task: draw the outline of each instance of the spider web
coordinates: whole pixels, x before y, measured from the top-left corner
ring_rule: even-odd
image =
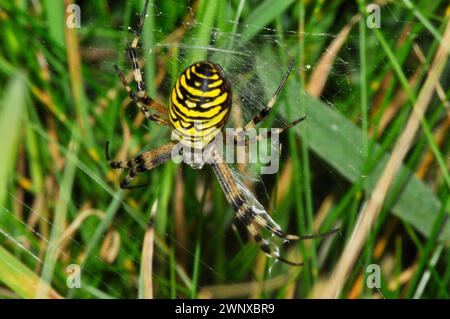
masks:
[[[236,32],[225,32],[219,28],[212,28],[212,40],[209,46],[197,46],[197,30],[203,25],[192,16],[191,24],[180,23],[188,29],[180,42],[163,42],[167,35],[166,31],[158,29],[152,30],[157,40],[153,48],[147,52],[141,48],[139,55],[143,57],[144,62],[150,58],[156,59],[175,48],[180,51],[174,59],[169,53],[163,61],[169,68],[176,67],[181,72],[183,68],[195,61],[188,60],[194,52],[203,51],[209,60],[221,64],[232,85],[237,115],[232,115],[228,126],[241,126],[251,119],[267,104],[276,87],[266,88],[262,78],[267,77],[278,79],[275,83],[279,83],[284,75],[289,59],[296,56],[296,48],[284,47],[284,43],[291,43],[300,36],[298,31],[287,28],[280,31],[276,28],[264,28],[262,32],[243,45],[239,46],[244,30],[258,27],[250,24],[237,23],[234,16],[229,16],[225,24],[236,26]],[[354,110],[347,110],[344,106],[349,98],[359,105],[359,97],[354,95],[353,88],[360,67],[357,56],[358,38],[353,31],[333,62],[327,84],[321,99],[331,108],[358,122],[362,119],[353,114]],[[307,77],[314,71],[318,59],[327,49],[317,50],[316,42],[331,43],[339,34],[321,33],[303,33],[305,52],[305,61],[303,69]],[[270,193],[258,171],[258,166],[249,165],[243,173],[235,168],[235,175],[242,179],[244,184],[257,184],[255,197],[267,203],[266,207],[272,206]],[[101,52],[107,51],[122,52],[134,35],[128,31],[129,26],[122,25],[123,40],[116,43],[109,43],[106,47],[95,41],[86,45],[86,51]],[[42,263],[41,258],[19,241],[20,235],[0,227],[0,235],[30,256],[38,263]],[[305,93],[299,91],[297,96],[288,96],[298,106],[298,115],[302,116],[306,112]],[[89,63],[90,67],[115,76],[111,61]],[[165,5],[151,5],[157,19],[172,19],[172,13],[165,10]],[[109,267],[115,276],[127,283],[128,279],[124,275],[108,265],[97,252],[92,252],[91,258]],[[173,80],[167,75],[157,89],[160,96],[167,97]],[[277,113],[282,104],[278,103],[274,108],[274,127],[280,127],[288,122]],[[129,235],[140,248],[141,239],[131,234],[113,219],[111,227]],[[179,6],[182,11],[185,7],[193,14],[194,10],[190,1],[169,1],[170,7]],[[334,175],[338,188],[347,189],[339,174],[324,164],[330,175]],[[208,261],[201,259],[202,270],[221,276]],[[179,243],[169,233],[167,235],[176,245],[194,258],[195,252]],[[92,178],[93,182],[101,184],[96,175],[78,163],[78,168]],[[86,12],[88,19],[84,24],[88,25],[98,25],[102,23]],[[11,201],[18,201],[30,211],[34,210],[24,201],[20,201],[13,193],[9,193]],[[139,262],[121,246],[119,253],[128,256],[137,266]],[[87,263],[84,269],[93,279],[97,278],[96,269],[90,269]],[[70,237],[69,242],[76,246],[83,246],[79,239]],[[170,261],[164,255],[158,254],[158,260],[168,265]],[[37,241],[44,236],[36,230],[30,229]],[[77,210],[82,210],[82,203],[78,203],[75,197],[72,202]],[[6,207],[0,207],[2,214],[12,214],[11,210]],[[151,125],[144,122],[139,130],[149,130]],[[53,227],[52,221],[41,217],[40,221]],[[117,25],[106,25],[106,29],[117,30]],[[122,205],[132,210],[127,202],[119,198]],[[123,296],[121,291],[110,291],[117,297]],[[146,224],[145,217],[137,216],[141,223]],[[129,122],[133,120],[135,114],[127,114]],[[134,21],[141,12],[135,11]],[[298,60],[293,68],[298,72]],[[127,1],[119,4],[125,6],[131,2]],[[400,32],[392,37],[404,36]],[[223,278],[224,282],[231,283],[227,278]],[[395,18],[396,23],[404,23]],[[281,92],[280,101],[284,98]]]

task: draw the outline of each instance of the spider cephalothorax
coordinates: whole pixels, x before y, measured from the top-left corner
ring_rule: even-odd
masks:
[[[293,240],[317,238],[336,232],[336,230],[317,235],[293,235],[285,233],[260,204],[249,200],[249,191],[236,181],[230,168],[212,142],[226,124],[230,112],[232,99],[230,83],[226,78],[222,69],[219,65],[206,61],[196,62],[184,70],[175,83],[171,92],[170,101],[168,110],[146,94],[144,84],[138,63],[136,51],[144,22],[148,5],[146,1],[136,35],[130,46],[129,51],[137,93],[131,89],[124,76],[117,66],[114,66],[128,94],[146,118],[157,123],[171,127],[174,141],[152,150],[144,152],[133,159],[124,161],[113,161],[109,159],[108,142],[106,146],[106,155],[111,168],[115,169],[124,168],[129,169],[129,173],[120,184],[121,188],[134,188],[138,186],[130,186],[130,182],[140,172],[148,171],[170,159],[175,154],[180,154],[177,149],[181,144],[183,159],[194,168],[201,168],[206,163],[211,165],[216,175],[228,201],[236,212],[236,217],[247,229],[250,234],[263,251],[270,256],[291,265],[303,265],[280,257],[277,247],[268,239],[263,238],[260,234],[259,229],[266,229],[272,234],[284,240]],[[291,61],[283,79],[270,101],[254,118],[238,131],[243,132],[253,128],[269,114],[293,66]],[[279,133],[302,121],[304,116],[276,130]],[[167,119],[151,113],[149,109],[153,109],[165,115]],[[202,155],[201,159],[192,161],[191,155],[199,153]],[[259,139],[260,135],[254,138]]]

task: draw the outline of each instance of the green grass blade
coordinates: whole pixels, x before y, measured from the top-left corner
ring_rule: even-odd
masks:
[[[442,36],[441,36],[439,32],[432,24],[422,13],[410,0],[403,0],[407,8],[411,10],[418,19],[427,29],[435,38],[435,39],[447,46],[447,50],[449,50],[450,52],[450,45],[447,43],[443,42]]]
[[[65,10],[64,1],[45,0],[44,3],[48,24],[49,33],[52,39],[61,46],[65,45],[65,36],[64,32],[65,24]]]
[[[199,22],[202,27],[198,28],[196,33],[195,40],[196,38],[195,45],[199,47],[205,47],[209,46],[211,37],[211,31],[214,25],[215,17],[215,11],[218,7],[218,0],[212,0],[208,1],[202,1],[201,8],[203,8],[199,11],[200,17]],[[188,64],[198,61],[205,60],[207,56],[207,50],[193,50],[190,59],[186,60]]]
[[[48,244],[41,275],[43,281],[50,284],[52,280],[54,270],[60,253],[59,247],[59,241],[64,231],[67,220],[67,214],[69,202],[71,201],[73,184],[74,184],[75,173],[77,169],[75,162],[68,160],[66,165],[59,189],[59,194],[54,213],[50,238]],[[37,293],[37,298],[47,298],[48,294],[48,286],[44,284],[41,284]],[[77,142],[71,142],[69,150],[75,157],[79,147]]]
[[[251,14],[247,16],[243,23],[245,27],[242,31],[241,37],[238,42],[242,45],[253,37],[262,30],[265,26],[271,22],[276,18],[292,4],[296,1],[292,0],[280,0],[276,1],[270,0],[266,0],[251,12]]]
[[[27,92],[24,75],[19,74],[18,75],[10,79],[6,88],[0,105],[0,136],[5,137],[0,140],[0,206],[3,206],[8,192],[8,184],[13,174],[17,153],[19,134],[22,126],[23,114],[25,111],[25,107]],[[0,226],[2,220],[0,217]]]
[[[376,36],[380,42],[401,83],[403,88],[407,94],[410,101],[413,106],[416,102],[416,98],[414,93],[408,82],[408,81],[394,53],[387,42],[383,34],[380,30],[376,29],[374,31]],[[450,175],[446,166],[443,158],[435,141],[430,127],[426,118],[421,118],[421,124],[428,142],[433,153],[438,163],[445,180],[450,191]],[[439,67],[443,68],[445,64],[445,60],[444,63]]]
[[[36,294],[36,291],[40,282],[40,278],[21,262],[1,246],[0,247],[0,281],[22,298],[34,298]],[[47,286],[48,295],[52,298],[60,298],[59,294],[52,289],[51,287]]]

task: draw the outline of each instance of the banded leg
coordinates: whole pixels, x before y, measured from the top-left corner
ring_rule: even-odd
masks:
[[[281,82],[276,91],[266,106],[249,122],[245,125],[244,130],[247,130],[254,127],[257,124],[265,118],[266,118],[272,109],[277,99],[277,98],[281,91],[292,69],[294,61],[292,59],[289,64],[288,68]]]
[[[260,226],[265,228],[278,237],[289,240],[296,240],[298,236],[284,233],[280,228],[265,210],[257,208],[248,204],[244,195],[240,188],[234,179],[230,169],[217,152],[216,150],[212,150],[212,157],[213,161],[212,166],[227,199],[233,207],[236,212],[236,217],[240,220],[247,224],[245,221],[255,222]]]
[[[230,169],[217,152],[213,149],[212,158],[213,158],[212,167],[216,175],[228,201],[233,207],[236,213],[236,218],[244,224],[252,237],[260,247],[263,252],[272,257],[285,263],[292,265],[302,265],[302,264],[289,261],[280,256],[278,250],[272,249],[269,242],[261,237],[255,225],[258,220],[254,218],[260,214],[266,214],[270,219],[270,216],[264,211],[255,212],[253,207],[247,204],[245,198],[234,179]],[[276,227],[271,227],[272,231],[276,229],[278,235],[282,234],[286,240],[292,235],[284,234],[278,225]]]
[[[303,266],[304,264],[305,263],[297,262],[293,262],[284,258],[279,255],[278,251],[271,248],[269,242],[261,236],[257,229],[253,223],[249,223],[246,227],[248,231],[254,240],[259,246],[262,251],[269,256],[289,265],[294,266]]]
[[[273,220],[268,214],[263,214],[259,213],[255,214],[254,211],[249,211],[247,214],[251,216],[260,227],[262,227],[281,239],[285,239],[289,241],[315,239],[323,238],[338,232],[340,229],[333,229],[327,232],[317,234],[307,235],[300,235],[288,234],[282,231],[280,227]]]
[[[149,171],[155,167],[162,164],[171,158],[172,150],[176,144],[174,143],[169,143],[159,147],[150,151],[147,151],[130,160],[119,161],[115,161],[110,159],[109,150],[109,142],[107,142],[105,148],[105,154],[111,168],[116,169],[131,169],[125,179],[121,182],[120,187],[126,189],[141,187],[146,185],[130,186],[131,181],[136,177],[138,173]]]
[[[249,143],[254,143],[262,140],[271,138],[272,134],[272,130],[267,132],[267,135],[265,136],[259,134],[251,139],[245,139],[245,132],[247,132],[243,130],[239,132],[234,136],[234,143],[236,144],[240,144],[244,139],[246,147]],[[280,134],[299,123],[306,119],[306,116],[302,116],[302,117],[295,120],[287,124],[280,128],[276,128],[275,131],[276,134]]]
[[[137,93],[139,98],[146,98],[145,85],[142,78],[142,74],[138,63],[137,56],[137,49],[139,40],[141,36],[144,23],[147,12],[148,6],[149,1],[147,0],[144,5],[144,7],[136,33],[135,37],[131,43],[128,51],[130,60],[131,60],[133,71],[134,79],[137,85]]]
[[[116,64],[114,66],[116,71],[123,85],[130,97],[147,119],[163,125],[169,125],[167,121],[156,115],[151,113],[150,112],[147,107],[151,107],[152,108],[158,110],[164,109],[164,107],[146,95],[142,98],[138,97],[129,85],[123,73]]]
[[[146,186],[148,185],[146,184],[142,184],[131,186],[130,185],[133,179],[137,176],[137,172],[136,168],[131,168],[129,172],[125,178],[120,182],[120,188],[125,189],[133,189],[140,188]]]
[[[211,164],[227,199],[233,207],[236,213],[236,218],[243,223],[263,252],[270,256],[290,265],[302,265],[302,263],[298,263],[287,260],[281,257],[277,249],[272,249],[268,240],[262,238],[258,231],[258,227],[262,227],[274,235],[282,239],[291,241],[295,240],[321,238],[332,234],[338,231],[337,229],[321,234],[307,235],[298,235],[288,234],[282,231],[281,227],[276,223],[264,209],[249,204],[240,188],[233,178],[232,173],[228,166],[219,155],[215,149],[212,152],[213,163]]]
[[[239,213],[238,211],[237,217],[243,220],[250,220],[259,226],[267,230],[271,233],[280,238],[286,240],[291,241],[322,238],[330,235],[335,233],[339,231],[339,229],[334,229],[330,231],[322,233],[310,235],[298,235],[290,234],[283,232],[280,226],[271,218],[269,214],[265,211],[260,210],[254,207],[251,207],[245,203],[241,207]]]

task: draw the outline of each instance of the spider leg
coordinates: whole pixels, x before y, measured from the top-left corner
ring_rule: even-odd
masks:
[[[236,218],[244,224],[250,234],[263,251],[268,255],[290,265],[302,265],[302,263],[298,263],[287,260],[281,257],[277,250],[272,249],[269,241],[263,238],[258,231],[258,227],[264,228],[274,235],[282,239],[291,241],[296,240],[320,238],[336,233],[339,230],[335,229],[325,233],[310,235],[298,235],[288,234],[282,231],[281,227],[276,223],[264,209],[249,204],[240,188],[234,180],[231,170],[221,157],[216,150],[213,150],[212,155],[213,162],[211,164],[214,171],[223,190],[228,201],[233,207],[236,213]]]
[[[168,121],[154,114],[150,113],[147,107],[149,107],[158,110],[164,109],[164,107],[149,97],[145,95],[144,97],[138,97],[134,91],[130,87],[123,73],[116,64],[114,67],[123,85],[130,97],[138,107],[139,109],[144,115],[148,120],[153,121],[159,124],[168,125]]]
[[[109,164],[109,166],[113,169],[133,168],[132,162],[132,160],[128,160],[120,161],[111,160],[111,158],[109,150],[109,141],[107,141],[105,145],[105,156]]]
[[[233,207],[236,213],[236,218],[244,224],[250,234],[264,253],[282,262],[292,265],[300,266],[303,263],[298,263],[287,260],[280,256],[277,250],[273,250],[270,246],[269,240],[263,239],[257,230],[255,224],[260,225],[259,216],[266,214],[269,219],[270,217],[265,211],[255,212],[254,208],[247,204],[241,191],[234,180],[230,169],[217,152],[213,150],[212,155],[213,161],[211,164],[228,201]],[[285,239],[293,239],[289,236],[297,236],[285,234],[276,223],[272,221],[272,223],[267,222],[263,223],[269,230],[276,235]]]
[[[249,139],[245,139],[245,130],[238,132],[238,134],[234,135],[234,143],[237,144],[241,144],[243,140],[244,141],[244,145],[247,146],[252,143],[263,140],[263,139],[267,139],[271,138],[272,134],[273,133],[280,134],[299,123],[306,119],[306,115],[299,118],[283,126],[283,127],[268,131],[266,135],[263,135],[259,134]],[[240,133],[243,132],[244,134]]]
[[[338,232],[340,229],[333,229],[327,232],[317,234],[307,235],[300,235],[288,234],[282,231],[280,227],[276,224],[266,212],[260,212],[256,213],[251,210],[247,213],[250,219],[254,220],[255,223],[262,227],[281,239],[285,239],[290,241],[311,239],[315,239],[324,238],[328,236]]]
[[[294,266],[303,266],[304,264],[305,263],[297,262],[293,262],[286,259],[280,256],[277,250],[272,249],[268,241],[262,237],[253,223],[249,223],[246,227],[248,231],[254,240],[259,246],[262,251],[269,256],[289,265]]]
[[[147,0],[144,5],[144,7],[138,27],[135,34],[135,37],[131,43],[128,51],[130,60],[131,60],[133,71],[134,79],[137,85],[138,97],[143,98],[146,96],[145,89],[145,85],[142,78],[142,74],[138,63],[137,56],[137,51],[138,43],[140,39],[147,11],[149,1]]]
[[[122,182],[121,181],[120,187],[126,189],[141,187],[147,185],[130,186],[131,181],[136,177],[138,173],[149,171],[155,167],[162,164],[171,158],[172,150],[176,144],[174,143],[169,143],[152,150],[143,153],[134,158],[129,160],[119,161],[115,161],[110,159],[109,150],[109,142],[107,142],[105,146],[105,154],[111,168],[116,169],[128,168],[130,170],[128,174]]]
[[[245,125],[244,130],[247,130],[254,127],[257,124],[265,118],[266,118],[272,109],[277,99],[277,98],[281,91],[292,69],[294,61],[292,59],[289,64],[288,68],[282,80],[274,94],[266,106],[249,122]]]
[[[136,168],[132,168],[127,175],[121,182],[120,184],[120,188],[125,189],[133,189],[141,187],[146,186],[146,184],[133,186],[130,186],[132,180],[137,176],[137,172]]]
[[[301,239],[301,236],[297,235],[290,234],[283,232],[281,228],[270,216],[265,210],[258,209],[254,207],[247,204],[246,202],[242,201],[237,211],[237,218],[241,220],[245,224],[252,223],[257,225],[267,230],[272,234],[278,237],[289,241]]]

